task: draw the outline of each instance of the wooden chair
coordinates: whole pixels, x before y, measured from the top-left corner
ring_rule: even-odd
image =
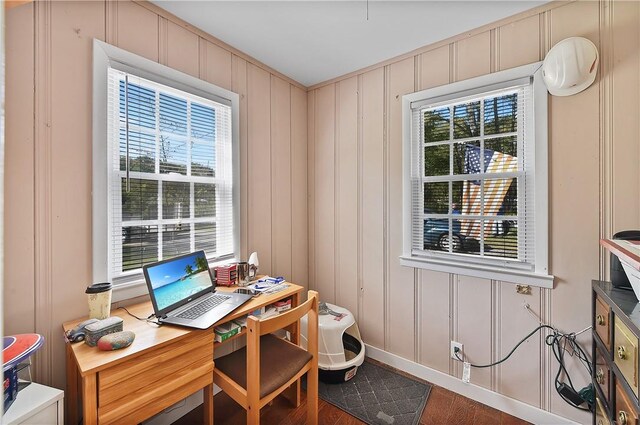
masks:
[[[247,346],[215,360],[214,382],[247,411],[247,425],[257,425],[260,421],[260,409],[293,384],[307,371],[307,424],[316,425],[318,420],[318,292],[309,291],[307,301],[299,306],[277,316],[263,320],[250,316],[247,321]],[[308,346],[306,351],[297,345],[275,336],[272,332],[297,323],[304,314],[308,314]]]

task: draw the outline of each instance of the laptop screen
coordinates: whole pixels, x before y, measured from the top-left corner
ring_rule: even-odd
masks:
[[[204,293],[210,292],[214,284],[209,269],[207,260],[204,251],[199,251],[144,266],[143,269],[149,292],[157,314],[163,312],[171,307],[175,308],[192,300]]]

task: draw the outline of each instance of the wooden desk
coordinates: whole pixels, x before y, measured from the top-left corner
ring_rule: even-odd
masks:
[[[213,392],[214,344],[212,329],[200,330],[168,325],[159,326],[133,318],[121,309],[112,310],[112,315],[121,317],[124,321],[124,329],[134,331],[137,337],[131,346],[118,351],[104,352],[83,343],[66,344],[67,392],[66,396],[68,424],[78,425],[78,399],[81,394],[84,425],[139,423],[199,390],[204,389],[204,424],[213,424]],[[249,301],[218,322],[214,326],[224,323],[282,299],[292,298],[292,307],[299,305],[302,287],[291,283],[287,289],[270,295],[261,295]],[[126,308],[138,317],[148,317],[153,311],[152,303],[146,302]],[[291,390],[288,395],[295,404],[299,405],[300,391],[299,382]],[[288,328],[295,343],[299,342],[299,325]],[[67,331],[86,318],[64,323],[63,330]],[[236,287],[219,287],[220,292],[232,292]]]

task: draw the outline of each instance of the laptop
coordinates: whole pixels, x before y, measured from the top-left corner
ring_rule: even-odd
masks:
[[[215,287],[204,251],[197,251],[191,253],[143,266],[143,271],[156,317],[159,322],[201,329],[206,329],[252,298],[251,295],[235,293],[217,293]]]

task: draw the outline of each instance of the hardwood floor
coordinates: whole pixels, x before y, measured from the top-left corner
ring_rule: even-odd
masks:
[[[473,425],[523,425],[527,422],[437,386],[433,385],[420,421],[420,425],[466,424]],[[278,397],[261,411],[261,423],[269,425],[304,425],[306,418],[306,397],[303,391],[301,404],[298,408],[294,408],[282,397]],[[214,425],[245,425],[245,411],[226,394],[220,391],[214,398]],[[363,422],[319,398],[319,425],[348,425],[365,424]],[[202,416],[202,405],[177,420],[173,425],[192,425],[200,423]],[[396,370],[397,372],[415,379],[415,377]]]

